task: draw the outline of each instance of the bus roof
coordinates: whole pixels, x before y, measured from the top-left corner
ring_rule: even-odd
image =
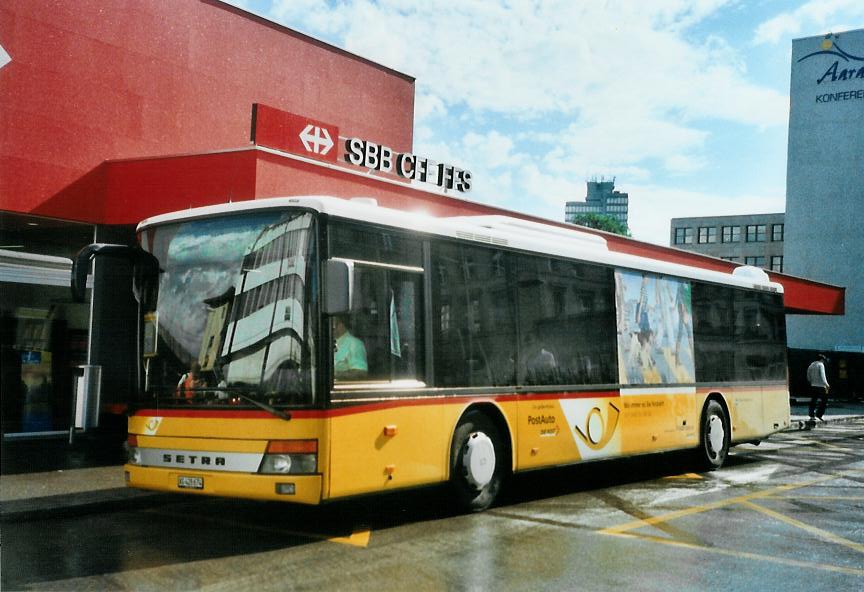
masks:
[[[202,218],[272,209],[303,208],[345,219],[367,222],[420,233],[459,239],[518,250],[552,255],[667,275],[782,293],[783,285],[771,281],[762,269],[750,266],[738,266],[732,274],[609,250],[604,238],[581,230],[575,226],[571,229],[502,215],[435,217],[421,211],[399,210],[377,206],[376,200],[371,198],[346,199],[329,196],[304,196],[258,199],[196,208],[155,216],[144,220],[138,226],[138,232],[153,226]]]

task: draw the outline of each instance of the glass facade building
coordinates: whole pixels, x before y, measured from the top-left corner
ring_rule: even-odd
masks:
[[[71,257],[77,249],[93,240],[95,228],[91,225],[3,212],[0,216],[0,331],[0,351],[2,371],[2,432],[6,435],[32,435],[66,431],[71,425],[74,387],[82,366],[88,362],[90,303],[72,302],[70,287]]]
[[[565,222],[572,223],[575,217],[584,214],[601,214],[611,216],[625,226],[629,228],[628,221],[629,194],[614,190],[614,180],[608,181],[587,181],[587,195],[585,201],[567,201],[565,207]]]

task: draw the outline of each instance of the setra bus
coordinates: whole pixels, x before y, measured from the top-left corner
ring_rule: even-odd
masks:
[[[481,511],[494,502],[509,474],[587,461],[691,448],[701,468],[720,468],[732,444],[758,441],[790,425],[782,287],[757,268],[741,267],[729,274],[612,252],[602,236],[504,216],[432,217],[380,207],[373,200],[306,197],[267,199],[205,207],[149,218],[138,226],[139,246],[92,245],[82,250],[75,265],[73,287],[80,284],[94,255],[118,253],[135,261],[135,293],[140,305],[141,394],[129,414],[126,483],[135,488],[314,504],[363,494],[447,482],[461,508]]]

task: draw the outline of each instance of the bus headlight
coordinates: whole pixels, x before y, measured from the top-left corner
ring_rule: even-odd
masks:
[[[136,448],[129,448],[127,452],[127,462],[130,464],[141,465],[141,454],[140,449]]]
[[[291,472],[292,462],[291,455],[277,454],[279,455],[269,455],[265,456],[262,466],[262,472],[269,473],[277,473],[286,474]]]
[[[308,474],[315,473],[317,469],[317,440],[284,440],[280,441],[270,441],[258,473],[271,474]]]
[[[137,444],[137,436],[133,434],[130,434],[125,445],[127,456],[127,462],[130,464],[141,465],[142,456]]]

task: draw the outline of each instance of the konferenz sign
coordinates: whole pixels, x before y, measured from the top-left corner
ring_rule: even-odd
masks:
[[[843,47],[840,39],[827,36],[821,43],[819,49],[811,52],[797,60],[798,64],[806,63],[811,66],[817,66],[815,81],[818,91],[815,97],[815,103],[820,104],[860,100],[864,100],[864,55],[864,51],[850,51]]]

